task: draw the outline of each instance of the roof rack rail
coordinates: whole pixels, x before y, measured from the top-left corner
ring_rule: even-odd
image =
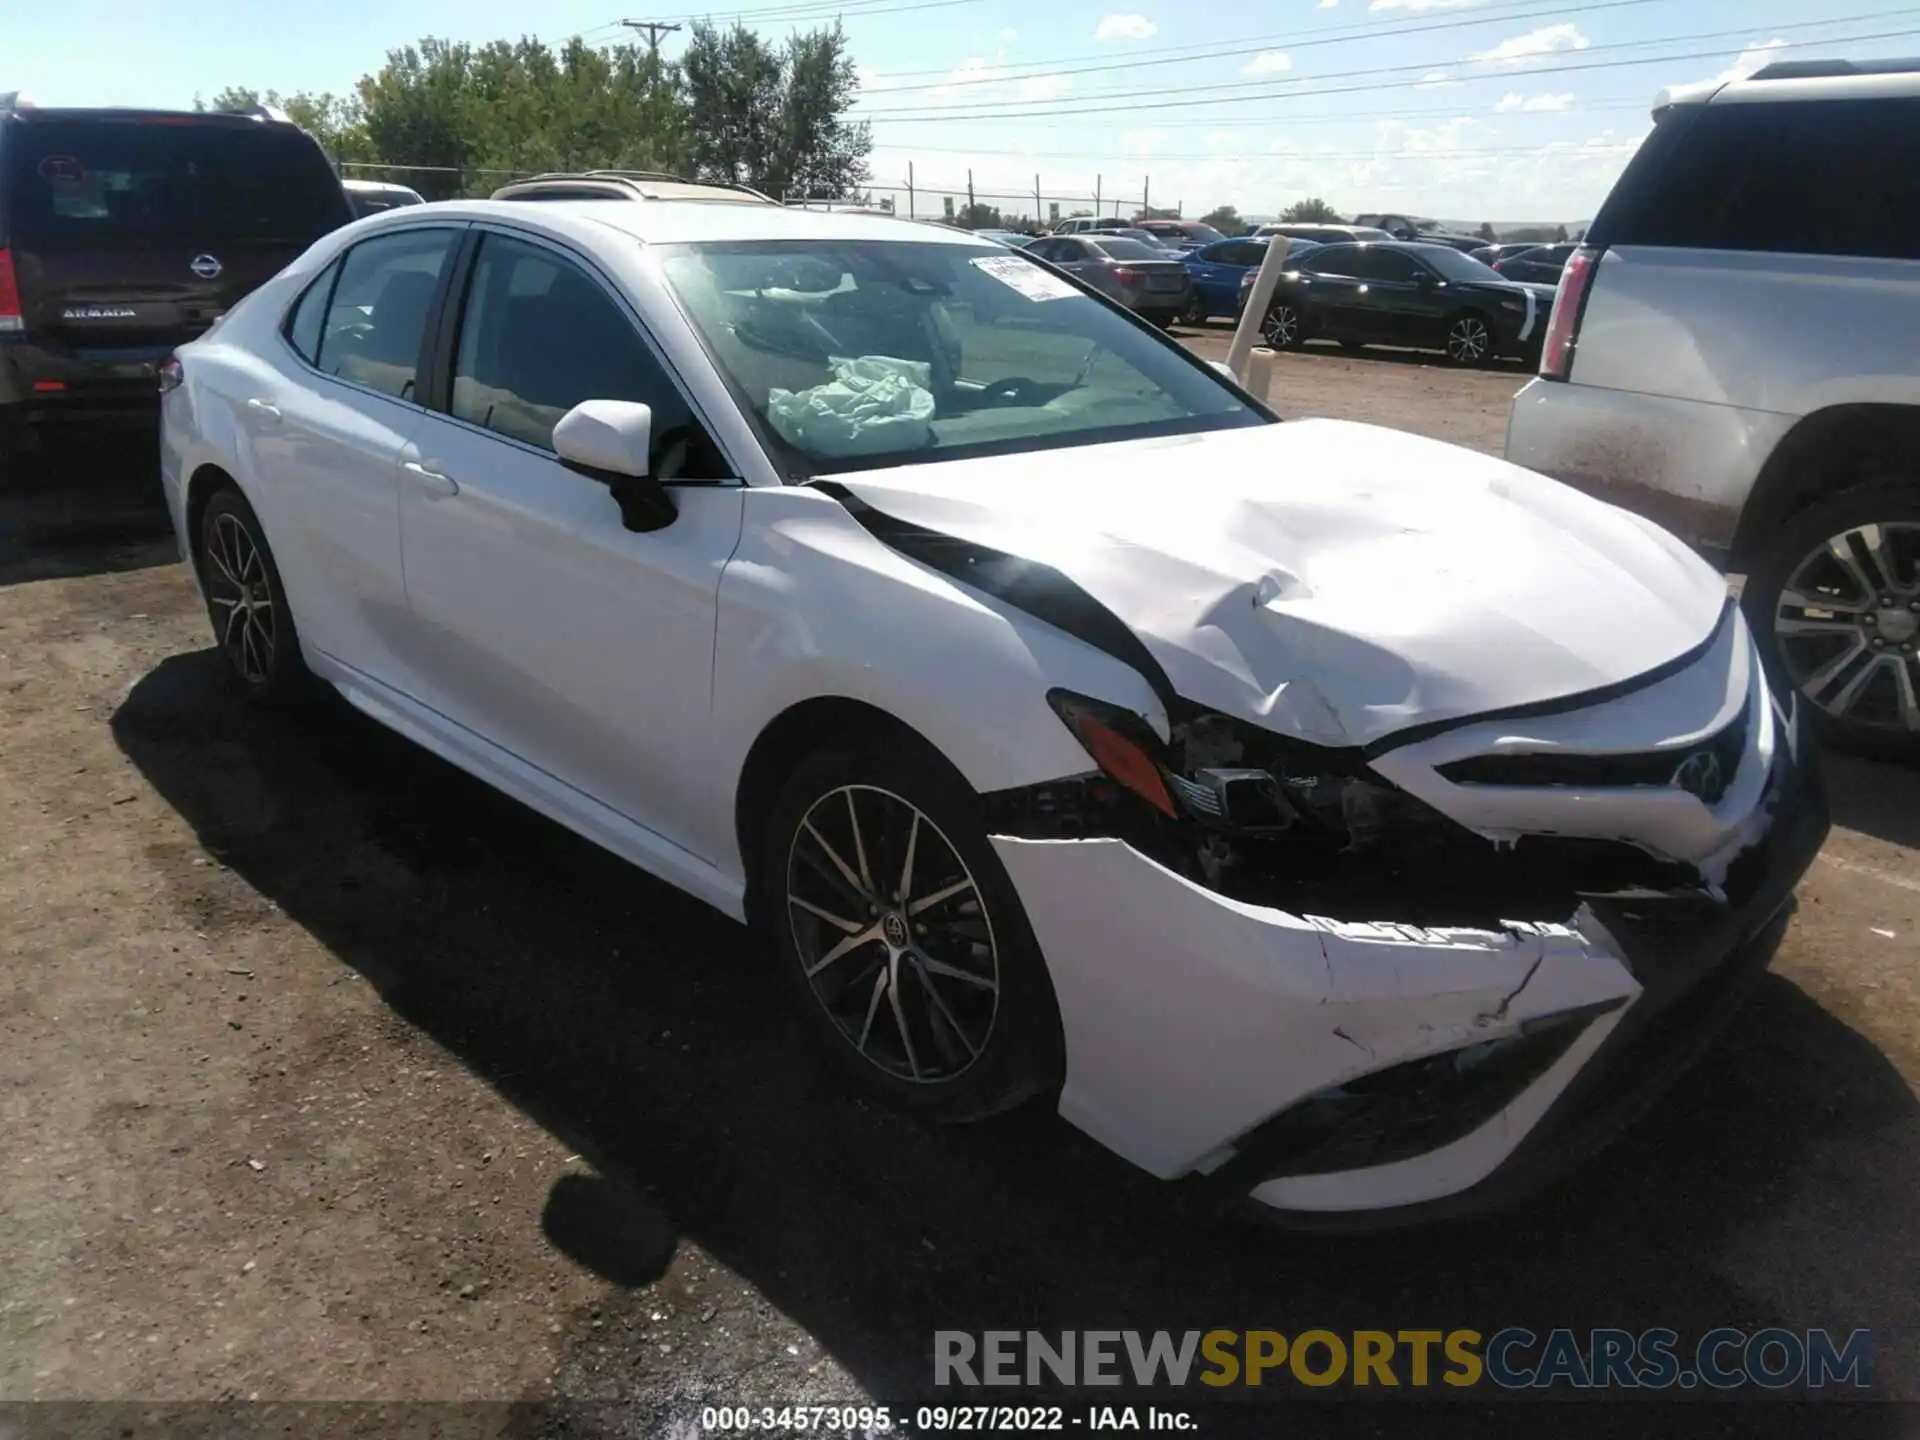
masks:
[[[292,123],[289,114],[281,108],[257,103],[244,106],[224,107],[219,113],[243,116],[270,123]]]
[[[668,185],[736,193],[762,203],[777,203],[768,196],[747,186],[730,182],[693,180],[667,172],[597,169],[571,172],[548,172],[514,181],[496,190],[491,197],[496,200],[523,201],[585,199],[663,199],[650,187]]]
[[[1920,57],[1863,61],[1837,60],[1790,60],[1774,62],[1762,67],[1746,78],[1757,81],[1920,73]]]

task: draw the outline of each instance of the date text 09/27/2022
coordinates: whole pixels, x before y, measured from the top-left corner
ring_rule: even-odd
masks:
[[[1021,1432],[1120,1431],[1192,1432],[1200,1428],[1193,1414],[1179,1408],[1124,1405],[1071,1406],[1051,1405],[958,1405],[922,1406],[896,1417],[887,1406],[723,1406],[703,1408],[700,1419],[702,1432],[723,1435],[807,1433],[835,1436],[875,1436],[895,1432],[928,1435],[946,1433],[1004,1434]]]

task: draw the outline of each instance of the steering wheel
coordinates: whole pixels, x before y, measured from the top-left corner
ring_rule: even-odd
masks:
[[[1001,379],[985,387],[983,394],[987,397],[1015,405],[1043,405],[1057,393],[1058,387],[1045,385],[1028,377],[1014,376]]]

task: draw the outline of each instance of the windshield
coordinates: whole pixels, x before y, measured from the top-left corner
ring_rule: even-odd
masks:
[[[1450,247],[1430,246],[1421,248],[1420,257],[1446,280],[1464,282],[1501,281],[1503,277],[1483,262]]]
[[[665,277],[712,357],[790,481],[838,472],[1272,423],[1200,361],[1023,254],[971,246],[890,241],[755,241],[660,247]]]
[[[344,191],[316,143],[292,128],[114,120],[79,122],[39,122],[15,127],[6,150],[9,228],[21,236],[85,241],[120,238],[190,242],[248,238],[305,244],[352,218]]]

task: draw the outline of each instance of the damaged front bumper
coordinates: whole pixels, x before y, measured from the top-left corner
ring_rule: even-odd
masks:
[[[996,834],[993,842],[1024,903],[1049,967],[1064,1024],[1068,1064],[1059,1110],[1081,1129],[1146,1170],[1225,1203],[1252,1199],[1300,1227],[1373,1227],[1472,1212],[1517,1199],[1617,1135],[1702,1050],[1772,955],[1792,911],[1792,890],[1824,840],[1829,820],[1814,758],[1791,724],[1764,759],[1738,848],[1712,884],[1581,897],[1563,923],[1505,922],[1496,928],[1442,928],[1319,918],[1237,900],[1180,875],[1119,838],[1035,839]]]

